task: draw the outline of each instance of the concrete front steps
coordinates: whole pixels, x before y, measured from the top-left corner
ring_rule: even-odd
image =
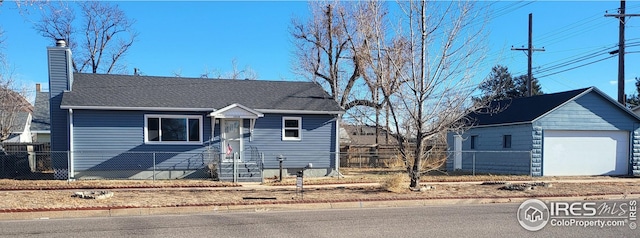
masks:
[[[237,170],[237,182],[262,182],[262,171],[260,167],[257,163],[253,162],[238,162],[236,172]],[[222,162],[220,165],[218,177],[220,181],[227,181],[234,182],[234,164],[231,162]]]

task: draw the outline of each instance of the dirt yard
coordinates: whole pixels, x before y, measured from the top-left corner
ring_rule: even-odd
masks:
[[[526,176],[426,176],[422,178],[423,184],[434,186],[434,188],[422,191],[411,191],[407,189],[408,181],[404,177],[397,186],[403,188],[395,192],[390,192],[387,186],[379,185],[371,185],[371,183],[379,183],[383,184],[391,178],[395,172],[357,170],[359,171],[344,171],[345,177],[339,178],[305,178],[304,200],[296,191],[295,178],[288,178],[282,182],[266,179],[264,186],[256,186],[201,180],[140,181],[112,180],[77,181],[27,180],[0,180],[0,212],[6,211],[61,209],[87,209],[99,207],[164,207],[198,205],[221,205],[308,202],[367,201],[403,199],[479,198],[578,196],[629,195],[640,195],[640,178],[580,177],[558,178],[543,178],[552,186],[534,186],[523,191],[511,191],[498,189],[505,184],[483,185],[476,183],[454,183],[460,181],[511,181],[515,184],[541,181],[541,178],[533,178]],[[113,197],[101,200],[76,198],[72,196],[76,191],[113,191]],[[330,184],[334,186],[318,186]]]

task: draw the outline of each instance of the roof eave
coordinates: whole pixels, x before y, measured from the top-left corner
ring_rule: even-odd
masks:
[[[530,121],[525,121],[523,122],[513,122],[509,123],[491,124],[483,125],[473,126],[470,128],[485,128],[490,127],[507,126],[521,125],[526,124],[531,124],[534,122]]]
[[[116,110],[139,111],[186,111],[215,111],[215,108],[192,108],[170,107],[131,107],[109,106],[77,106],[61,105],[60,108],[63,109],[98,110]]]
[[[296,110],[276,109],[254,109],[257,111],[263,113],[270,113],[291,114],[316,114],[320,115],[325,114],[336,115],[340,115],[344,114],[344,111],[328,111],[318,110],[320,111],[314,110]]]

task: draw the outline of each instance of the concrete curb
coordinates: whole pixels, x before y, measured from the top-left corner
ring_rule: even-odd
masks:
[[[22,220],[45,219],[77,218],[94,217],[115,217],[138,216],[161,215],[196,214],[226,213],[237,212],[262,212],[296,210],[348,209],[376,208],[389,207],[414,207],[427,206],[450,205],[485,204],[498,203],[517,203],[534,198],[544,200],[561,200],[565,201],[572,200],[604,200],[627,199],[640,199],[640,194],[624,195],[621,194],[617,195],[566,196],[566,197],[555,196],[551,197],[525,197],[503,198],[455,198],[408,200],[357,201],[310,202],[267,204],[212,205],[173,207],[111,208],[75,209],[48,211],[18,212],[5,212],[0,216],[0,220]]]

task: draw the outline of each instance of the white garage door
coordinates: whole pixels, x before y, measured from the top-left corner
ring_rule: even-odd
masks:
[[[624,131],[551,131],[545,130],[543,144],[543,176],[589,175],[626,175],[628,170],[629,146],[629,133]]]

